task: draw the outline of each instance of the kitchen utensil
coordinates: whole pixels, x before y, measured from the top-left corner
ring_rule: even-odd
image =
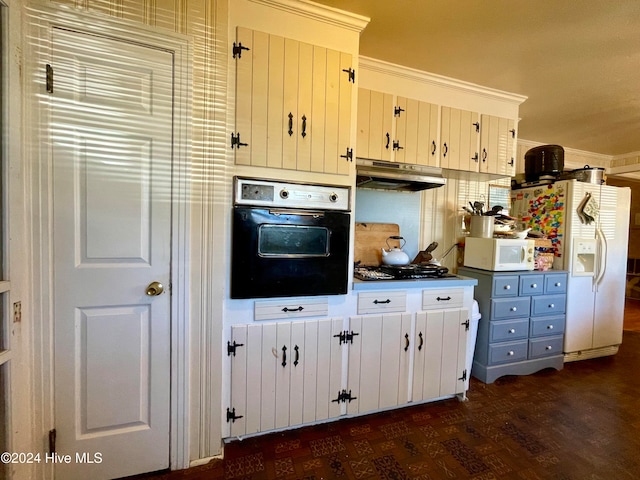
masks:
[[[474,210],[476,213],[476,215],[481,215],[483,214],[484,202],[476,201],[473,204]]]
[[[400,266],[404,265],[408,265],[410,261],[409,256],[402,249],[406,242],[404,238],[400,236],[390,236],[387,240],[387,246],[389,249],[388,251],[383,248],[381,249],[382,255],[382,260],[383,264],[390,265]],[[400,247],[394,247],[392,248],[389,244],[389,240],[398,240],[402,242]]]

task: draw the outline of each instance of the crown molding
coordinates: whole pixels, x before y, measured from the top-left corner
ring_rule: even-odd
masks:
[[[360,33],[370,22],[370,18],[335,8],[323,5],[307,0],[248,0],[254,3],[263,5],[300,16],[306,17],[312,20],[319,21],[333,25]]]
[[[440,75],[431,73],[369,57],[363,56],[359,56],[359,68],[373,72],[380,73],[418,82],[456,90],[471,93],[493,99],[497,99],[520,105],[529,97],[521,95],[490,88]]]

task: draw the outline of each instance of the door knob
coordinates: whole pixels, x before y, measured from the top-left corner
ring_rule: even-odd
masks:
[[[164,289],[163,285],[160,283],[156,281],[152,282],[148,286],[146,290],[146,294],[149,296],[157,296],[163,293]]]

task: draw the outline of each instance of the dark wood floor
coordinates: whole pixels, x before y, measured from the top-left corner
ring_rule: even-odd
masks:
[[[131,478],[164,480],[267,479],[471,479],[480,480],[503,479],[611,480],[640,478],[640,383],[635,375],[640,369],[640,301],[630,301],[626,305],[624,341],[616,356],[567,363],[560,372],[551,369],[526,376],[506,376],[487,386],[473,378],[466,403],[454,399],[404,408],[378,414],[349,419],[231,442],[225,447],[225,460],[214,460],[210,464],[182,471],[160,473]]]

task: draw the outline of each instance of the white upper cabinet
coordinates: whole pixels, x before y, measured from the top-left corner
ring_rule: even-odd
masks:
[[[235,164],[345,175],[349,173],[349,164],[352,160],[351,127],[351,112],[354,72],[351,54],[274,35],[238,27],[234,53],[236,64],[236,128],[231,137],[231,145],[235,152]]]
[[[451,172],[470,172],[484,174],[487,179],[515,175],[516,128],[519,106],[527,97],[495,90],[366,57],[359,57],[358,117],[357,156],[362,158],[379,159],[401,163],[436,166]]]
[[[371,90],[360,88],[358,92],[358,118],[357,157],[411,164],[436,166],[438,161],[437,148],[438,105]]]
[[[440,162],[439,166],[446,169],[470,171],[474,172],[478,172],[478,134],[479,130],[478,117],[477,113],[449,107],[442,107],[441,118],[440,157]]]
[[[507,176],[515,176],[515,150],[514,152],[516,133],[514,120],[490,115],[481,115],[480,126],[480,154],[479,171],[485,173],[495,174]]]

